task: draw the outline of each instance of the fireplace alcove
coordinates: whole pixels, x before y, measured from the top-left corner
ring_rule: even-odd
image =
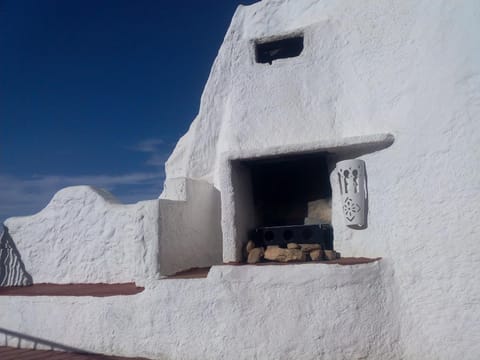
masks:
[[[242,243],[255,239],[266,245],[281,242],[285,247],[288,242],[309,243],[320,228],[310,226],[305,228],[297,226],[307,224],[312,219],[309,215],[309,202],[322,200],[329,218],[331,213],[331,204],[332,190],[330,182],[330,174],[335,164],[329,152],[317,152],[304,154],[286,154],[270,157],[238,160],[232,162],[232,174],[237,196],[235,200],[237,219],[237,235]],[[331,230],[327,230],[329,235],[322,242],[327,249],[333,249]],[[319,218],[313,223],[320,224]],[[254,229],[259,229],[257,234]]]
[[[260,226],[302,225],[308,215],[307,207],[309,201],[324,199],[335,203],[335,192],[331,190],[336,183],[330,184],[330,175],[339,160],[354,158],[389,147],[394,141],[393,135],[386,133],[326,140],[318,143],[295,144],[281,147],[275,147],[256,150],[223,153],[220,160],[219,183],[221,195],[221,205],[223,248],[223,263],[241,262],[243,258],[242,250],[248,238],[248,231]],[[333,223],[336,214],[332,211]]]
[[[253,222],[253,228],[249,229],[247,239],[255,242],[259,246],[278,245],[285,248],[288,243],[304,244],[318,241],[324,249],[333,250],[333,232],[331,226],[331,199],[332,191],[330,183],[330,178],[329,153],[319,153],[292,155],[240,161],[242,167],[249,173],[251,190]],[[319,202],[323,205],[313,210],[313,204],[318,204]]]
[[[248,169],[250,176],[255,226],[276,226],[301,225],[308,216],[308,202],[320,199],[330,201],[332,192],[329,178],[328,153],[285,156],[267,159],[239,161]]]

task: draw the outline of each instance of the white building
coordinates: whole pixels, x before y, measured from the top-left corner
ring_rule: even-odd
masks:
[[[90,350],[121,355],[141,355],[161,359],[478,359],[480,355],[480,232],[477,225],[480,212],[480,2],[473,0],[443,2],[429,1],[264,0],[253,5],[238,7],[214,64],[201,99],[200,111],[188,131],[179,141],[166,166],[167,179],[160,199],[129,205],[117,204],[109,195],[87,186],[62,189],[45,209],[33,216],[6,220],[6,227],[33,282],[73,283],[98,282],[115,283],[133,281],[146,287],[139,295],[96,299],[76,298],[0,297],[0,324],[4,327]],[[206,279],[158,280],[162,277],[189,268],[241,261],[248,231],[263,219],[255,198],[264,188],[254,188],[265,164],[286,175],[292,165],[302,184],[317,182],[330,187],[335,248],[345,256],[383,258],[373,263],[352,266],[305,264],[285,266],[213,266]],[[368,178],[368,225],[360,229],[345,226],[335,166],[339,160],[364,159]],[[286,190],[286,195],[302,193],[302,186]],[[312,171],[311,164],[317,162],[321,171]]]

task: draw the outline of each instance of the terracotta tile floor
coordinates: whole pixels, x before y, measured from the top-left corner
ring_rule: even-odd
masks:
[[[133,295],[141,292],[145,289],[142,287],[137,287],[134,283],[112,284],[55,284],[39,283],[31,286],[21,287],[8,287],[0,288],[0,296],[88,296],[101,297],[121,295]]]
[[[132,358],[109,356],[98,354],[86,354],[63,352],[59,351],[43,350],[20,349],[9,347],[0,347],[0,359],[3,360],[86,360],[90,359],[95,360],[149,360],[145,358]]]

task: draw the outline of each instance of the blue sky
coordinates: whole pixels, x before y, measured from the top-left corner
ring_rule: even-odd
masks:
[[[0,222],[7,217],[32,214],[42,209],[57,190],[67,186],[85,184],[106,188],[122,201],[127,203],[159,197],[164,179],[164,163],[179,137],[185,132],[198,110],[201,93],[213,62],[236,7],[240,4],[252,4],[254,0],[153,1],[141,0],[46,0],[38,1],[16,0],[0,0]]]

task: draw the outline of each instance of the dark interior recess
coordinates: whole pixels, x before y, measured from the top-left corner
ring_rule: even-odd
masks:
[[[330,224],[323,224],[319,225],[276,226],[270,227],[260,227],[255,229],[249,233],[249,239],[254,241],[256,247],[265,247],[271,245],[276,245],[285,248],[291,242],[302,244],[320,244],[324,250],[333,250],[333,230]]]
[[[303,35],[287,38],[266,42],[260,42],[255,44],[255,54],[257,63],[267,63],[272,64],[273,61],[278,59],[295,57],[300,55],[304,48],[304,44]]]
[[[250,169],[252,184],[252,189],[256,222],[258,226],[275,226],[298,225],[304,224],[304,220],[308,215],[308,202],[320,199],[331,199],[331,189],[326,152],[325,153],[260,160],[252,160],[245,163]]]

